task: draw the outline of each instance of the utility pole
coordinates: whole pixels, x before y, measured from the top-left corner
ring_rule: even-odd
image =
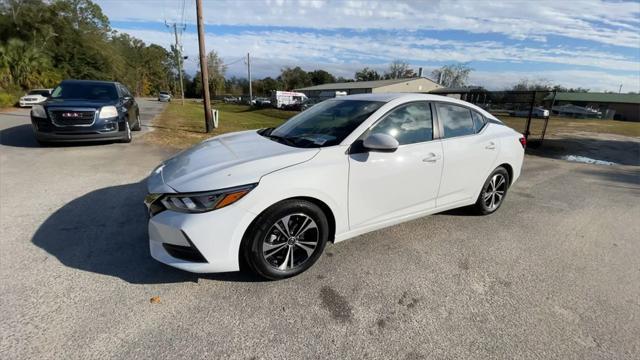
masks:
[[[202,84],[203,88],[203,98],[205,117],[205,121],[206,133],[212,132],[214,127],[213,116],[211,109],[209,88],[208,69],[206,57],[204,31],[202,9],[202,0],[196,0],[197,19],[197,23],[199,47],[199,52]]]
[[[186,27],[183,25],[178,26],[177,22],[172,25],[168,25],[165,20],[165,25],[168,27],[173,27],[174,31],[175,39],[175,48],[177,52],[178,68],[179,77],[180,81],[180,86],[182,105],[184,105],[184,89],[183,84],[182,63],[182,55],[181,46],[179,42],[178,27],[181,27],[180,31],[184,30]]]
[[[249,83],[249,106],[253,105],[252,104],[252,87],[251,72],[250,55],[248,52],[247,54],[248,79]]]

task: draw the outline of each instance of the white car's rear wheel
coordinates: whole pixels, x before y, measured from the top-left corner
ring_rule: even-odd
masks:
[[[509,174],[506,169],[502,167],[497,167],[486,181],[475,205],[476,210],[481,214],[486,215],[495,212],[502,204],[507,193],[510,182]]]
[[[286,200],[275,205],[268,209],[256,219],[245,236],[244,246],[246,263],[258,274],[269,279],[279,279],[294,276],[310,268],[321,255],[327,240],[329,227],[326,217],[321,209],[313,203],[302,200]]]

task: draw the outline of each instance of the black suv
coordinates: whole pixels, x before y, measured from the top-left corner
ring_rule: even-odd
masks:
[[[31,120],[36,138],[40,143],[76,141],[111,140],[117,140],[128,143],[132,138],[131,132],[140,130],[139,108],[134,98],[126,87],[117,82],[78,80],[65,80],[60,83],[45,102],[33,106],[31,110]]]

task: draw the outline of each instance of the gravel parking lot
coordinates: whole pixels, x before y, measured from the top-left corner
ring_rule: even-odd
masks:
[[[605,358],[634,359],[640,352],[640,166],[601,166],[573,163],[537,156],[527,156],[521,180],[510,191],[505,204],[496,214],[486,217],[471,216],[463,211],[452,211],[381,230],[329,247],[316,265],[299,277],[277,282],[265,282],[243,272],[200,276],[175,270],[154,261],[148,254],[145,206],[141,205],[145,193],[144,178],[169,152],[145,143],[144,132],[134,134],[133,143],[38,147],[31,134],[27,110],[0,113],[0,308],[0,359],[63,358],[234,358],[243,359],[324,358],[411,359],[434,358],[551,358],[570,359]],[[140,100],[143,125],[163,108],[157,101]]]

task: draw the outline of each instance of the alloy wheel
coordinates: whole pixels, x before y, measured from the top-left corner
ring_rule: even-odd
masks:
[[[262,255],[266,262],[273,268],[282,271],[287,271],[299,267],[311,258],[319,244],[320,236],[316,222],[306,214],[300,213],[295,213],[284,216],[273,224],[267,233],[263,241],[262,248]]]
[[[483,202],[487,209],[491,211],[495,209],[499,206],[503,199],[507,188],[507,184],[505,176],[497,172],[491,179],[487,185],[483,195]]]

